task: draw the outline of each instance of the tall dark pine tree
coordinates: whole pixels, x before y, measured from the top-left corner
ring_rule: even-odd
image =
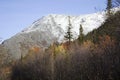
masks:
[[[80,43],[82,43],[84,39],[83,29],[82,25],[80,25],[79,32],[79,38],[78,38]]]
[[[96,43],[98,41],[97,38],[98,37],[96,33],[97,33],[96,30],[98,29],[94,29],[93,33],[92,38],[93,43]]]
[[[107,6],[106,11],[107,9],[107,15],[108,17],[111,16],[112,12],[111,11],[112,6],[113,8],[112,4],[112,0],[107,0]]]
[[[70,43],[73,38],[72,31],[71,33],[72,25],[70,20],[70,16],[68,16],[68,22],[69,20],[68,29],[66,35],[64,36],[66,40],[68,40],[70,46]]]

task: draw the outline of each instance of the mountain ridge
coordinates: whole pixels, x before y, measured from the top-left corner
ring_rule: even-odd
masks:
[[[61,43],[65,41],[64,38],[65,33],[67,32],[68,22],[68,15],[59,15],[53,14],[51,15],[50,13],[50,15],[43,17],[32,23],[32,25],[27,28],[23,30],[19,33],[9,39],[4,41],[3,44],[5,47],[5,48],[9,50],[9,53],[13,55],[13,57],[19,59],[22,53],[25,55],[28,53],[29,48],[30,48],[35,45],[39,46],[45,49],[45,48],[49,47],[52,43],[57,42]],[[78,38],[79,32],[79,28],[80,24],[83,26],[84,34],[86,34],[94,29],[98,28],[104,21],[105,19],[105,12],[100,12],[96,13],[90,14],[79,16],[70,16],[70,21],[72,25],[73,38],[76,39]],[[25,45],[23,46],[21,46],[21,43]],[[21,47],[25,49],[20,49]],[[27,47],[27,48],[25,47],[26,45]]]

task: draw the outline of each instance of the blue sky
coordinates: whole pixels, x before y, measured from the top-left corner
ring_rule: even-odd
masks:
[[[106,0],[0,0],[0,36],[3,40],[7,39],[11,37],[25,28],[30,26],[34,21],[42,17],[43,16],[50,14],[64,14],[75,15],[86,14],[95,13],[95,12],[104,10],[106,6]]]

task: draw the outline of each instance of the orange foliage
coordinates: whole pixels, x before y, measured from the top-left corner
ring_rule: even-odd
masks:
[[[38,46],[34,46],[30,48],[30,52],[31,51],[35,53],[39,53],[40,51],[40,47]]]
[[[27,61],[27,59],[31,58],[32,59],[38,55],[40,54],[38,53],[40,53],[44,50],[42,48],[36,45],[34,46],[30,48],[29,47],[28,54],[26,56],[25,55],[23,60],[25,60],[22,62]]]
[[[62,44],[61,44],[65,50],[68,50],[70,46],[69,47],[69,42],[67,42]]]
[[[6,67],[1,69],[1,74],[3,75],[7,75],[11,73],[11,67]]]
[[[111,37],[107,35],[102,36],[104,37],[99,37],[100,41],[101,42],[99,42],[101,47],[103,48],[112,47],[115,45],[115,40],[111,39]]]
[[[99,42],[99,49],[103,52],[101,53],[109,54],[114,53],[114,52],[116,49],[115,44],[116,46],[115,42],[116,43],[114,39],[113,40],[110,36],[106,35],[102,36],[104,37],[99,37],[100,41]]]
[[[94,46],[95,46],[95,44],[89,40],[88,39],[87,41],[83,42],[83,46],[82,44],[83,48],[90,48]]]

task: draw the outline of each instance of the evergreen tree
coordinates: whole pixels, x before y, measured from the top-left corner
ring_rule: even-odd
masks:
[[[113,7],[112,4],[112,0],[107,0],[107,6],[106,11],[107,9],[107,15],[108,17],[111,16],[112,12],[111,14],[111,8]]]
[[[94,43],[98,42],[97,41],[97,36],[98,38],[97,33],[96,31],[98,30],[94,29],[92,37],[93,44]]]
[[[68,25],[68,29],[66,35],[64,36],[65,38],[69,43],[70,46],[70,43],[73,38],[72,31],[71,33],[72,25],[70,21],[70,16],[68,16],[69,24]]]
[[[79,38],[78,38],[80,43],[82,43],[84,39],[83,29],[82,25],[80,25],[79,32]]]

